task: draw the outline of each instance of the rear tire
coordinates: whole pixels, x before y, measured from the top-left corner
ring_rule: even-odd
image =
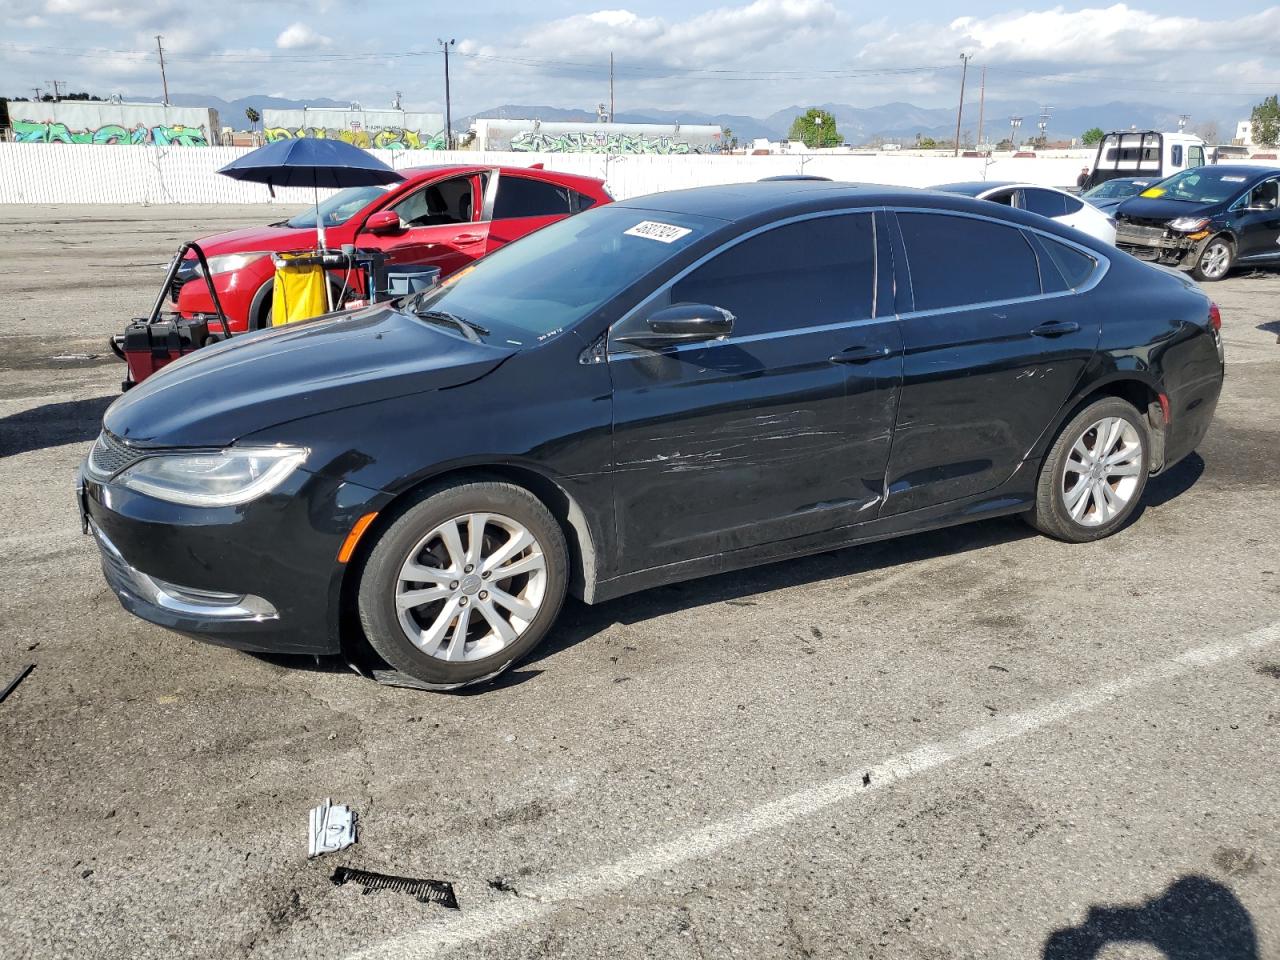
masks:
[[[1234,262],[1235,248],[1231,240],[1224,236],[1214,236],[1204,248],[1191,271],[1192,277],[1198,281],[1219,281],[1226,277]]]
[[[567,547],[558,523],[542,502],[527,490],[509,483],[481,481],[434,489],[400,515],[378,538],[361,573],[358,598],[360,620],[370,645],[391,667],[429,684],[460,685],[492,677],[529,653],[545,636],[562,607],[568,579]]]
[[[1150,432],[1142,415],[1129,402],[1109,396],[1086,406],[1063,427],[1043,463],[1037,485],[1036,503],[1027,520],[1038,530],[1057,539],[1074,543],[1090,542],[1107,537],[1125,525],[1139,505],[1149,472]]]

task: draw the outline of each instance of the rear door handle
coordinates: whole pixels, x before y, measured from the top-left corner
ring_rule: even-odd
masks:
[[[890,348],[886,346],[874,346],[856,345],[847,348],[839,353],[830,357],[828,361],[838,364],[858,364],[889,356]]]
[[[458,245],[471,245],[482,241],[485,239],[483,235],[469,234],[455,236],[454,242]]]
[[[1079,331],[1080,325],[1073,321],[1049,321],[1034,328],[1030,331],[1031,335],[1042,337],[1055,337]]]

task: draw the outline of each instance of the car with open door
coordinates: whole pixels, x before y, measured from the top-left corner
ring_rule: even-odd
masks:
[[[690,189],[599,206],[508,244],[440,288],[210,346],[166,367],[112,404],[80,474],[79,502],[114,593],[137,616],[191,636],[250,650],[379,657],[423,684],[452,687],[487,679],[524,657],[554,628],[566,593],[596,604],[636,590],[982,518],[1021,514],[1046,535],[1078,544],[1119,532],[1138,512],[1146,481],[1195,449],[1210,426],[1224,374],[1219,311],[1191,280],[1149,267],[1087,235],[1026,211],[936,191],[812,181],[781,181]]]
[[[274,277],[272,254],[313,250],[317,242],[317,216],[323,220],[328,247],[339,250],[344,244],[384,252],[389,265],[439,266],[443,278],[509,242],[563,218],[612,200],[601,180],[531,167],[447,165],[406,169],[403,183],[346,188],[290,219],[267,226],[247,228],[202,238],[198,241],[207,256],[216,291],[233,333],[270,326]],[[171,294],[180,315],[187,318],[214,314],[215,307],[205,284],[199,281],[198,260],[191,253],[177,273]],[[337,303],[346,291],[358,296],[364,285],[360,279],[335,270],[328,277]]]
[[[1108,214],[1064,190],[1035,184],[1008,182],[974,181],[937,185],[931,189],[959,194],[1027,211],[1079,230],[1105,243],[1115,243],[1115,223]]]
[[[1198,281],[1221,281],[1235,265],[1280,266],[1280,166],[1215,164],[1184,171],[1155,184],[1116,208],[1117,245],[1136,257],[1188,271]]]

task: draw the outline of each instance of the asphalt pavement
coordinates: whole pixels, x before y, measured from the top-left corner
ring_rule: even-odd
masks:
[[[337,662],[258,657],[201,644],[130,618],[104,585],[94,544],[79,532],[71,480],[124,373],[105,338],[151,305],[170,251],[189,236],[287,216],[263,207],[0,207],[0,483],[2,487],[0,689],[29,662],[36,666],[0,705],[0,957],[173,958],[177,957],[962,958],[1261,960],[1280,957],[1280,487],[1280,272],[1236,275],[1208,289],[1221,306],[1229,370],[1217,417],[1200,451],[1148,486],[1142,516],[1111,540],[1073,547],[1040,537],[1013,517],[662,588],[591,608],[573,602],[543,648],[497,685],[461,696],[380,687]],[[307,860],[307,812],[327,796],[359,813],[360,842],[340,853]],[[338,865],[453,884],[460,910],[330,880]]]

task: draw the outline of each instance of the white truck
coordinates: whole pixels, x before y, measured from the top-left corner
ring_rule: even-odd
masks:
[[[1207,163],[1206,144],[1200,136],[1179,132],[1137,131],[1118,131],[1106,134],[1100,142],[1088,179],[1081,189],[1087,190],[1105,181],[1120,178],[1140,178],[1159,180],[1186,169]]]

